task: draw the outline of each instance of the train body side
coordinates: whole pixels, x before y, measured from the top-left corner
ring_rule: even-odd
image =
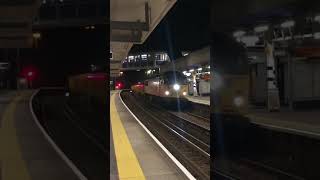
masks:
[[[166,98],[173,98],[186,99],[185,96],[187,95],[188,91],[188,85],[186,84],[179,84],[179,89],[177,90],[174,89],[175,84],[166,84],[161,81],[160,78],[155,78],[147,80],[146,80],[144,84],[144,90],[145,94],[159,97]]]
[[[86,96],[91,98],[100,102],[106,103],[106,99],[109,91],[107,83],[107,74],[105,73],[94,73],[90,74],[82,74],[68,77],[68,89],[71,95],[76,96]]]

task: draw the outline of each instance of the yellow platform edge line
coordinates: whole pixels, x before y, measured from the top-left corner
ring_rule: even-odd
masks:
[[[139,162],[132,147],[122,123],[115,105],[115,98],[118,93],[114,93],[111,98],[110,105],[110,116],[112,133],[113,137],[114,149],[116,157],[119,179],[121,180],[125,179],[144,180],[146,180]]]
[[[31,180],[26,163],[23,159],[15,126],[15,119],[14,121],[15,116],[17,103],[27,95],[18,93],[11,101],[6,108],[3,114],[2,119],[2,125],[0,129],[0,162],[2,162],[2,178],[5,180]]]

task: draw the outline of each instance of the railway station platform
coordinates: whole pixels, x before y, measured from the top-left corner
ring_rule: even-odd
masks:
[[[197,104],[207,105],[210,106],[210,96],[191,96],[187,95],[186,98],[190,101]]]
[[[278,112],[269,112],[265,109],[259,109],[255,110],[252,110],[247,117],[249,118],[252,123],[267,128],[279,131],[297,134],[316,138],[320,139],[320,110],[311,110],[291,111],[287,109],[282,109]]]
[[[63,158],[55,149],[51,143],[48,140],[37,123],[35,117],[30,108],[30,100],[34,91],[1,91],[0,94],[0,160],[0,180],[44,180],[42,179],[50,180],[77,180],[82,179]]]
[[[129,110],[123,102],[119,95],[120,91],[110,91],[110,107],[111,133],[110,138],[111,145],[110,178],[111,180],[126,179],[137,179],[142,180],[146,179],[159,180],[179,180],[187,179],[187,177],[174,161],[168,155],[161,145],[161,144],[133,114]]]

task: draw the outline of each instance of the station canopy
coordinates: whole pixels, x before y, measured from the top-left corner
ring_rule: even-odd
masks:
[[[28,48],[32,47],[33,36],[32,31],[32,24],[33,20],[37,13],[41,3],[40,0],[1,0],[0,3],[0,48]]]
[[[123,61],[126,57],[134,44],[141,44],[145,42],[145,41],[152,32],[173,6],[176,2],[176,0],[111,0],[110,6],[111,10],[110,16],[111,24],[110,23],[111,33],[110,37],[111,39],[110,47],[112,54],[112,59],[110,59],[110,77],[116,77],[120,75],[120,69]]]

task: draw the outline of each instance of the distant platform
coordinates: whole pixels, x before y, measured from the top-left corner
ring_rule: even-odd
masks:
[[[29,102],[34,91],[28,90],[24,91],[1,91],[0,96],[0,157],[0,179],[2,178],[6,180],[34,180],[38,179],[53,180],[77,180],[81,178],[63,159],[57,152],[52,145],[44,135],[38,125],[34,115],[30,110],[30,106]]]
[[[190,95],[186,96],[186,98],[190,101],[194,103],[205,105],[211,106],[210,105],[210,96],[188,96]]]
[[[268,128],[281,131],[307,136],[318,138],[320,139],[320,110],[304,111],[292,111],[284,109],[277,112],[269,112],[264,109],[255,110],[251,111],[247,117],[249,117],[252,123]]]

